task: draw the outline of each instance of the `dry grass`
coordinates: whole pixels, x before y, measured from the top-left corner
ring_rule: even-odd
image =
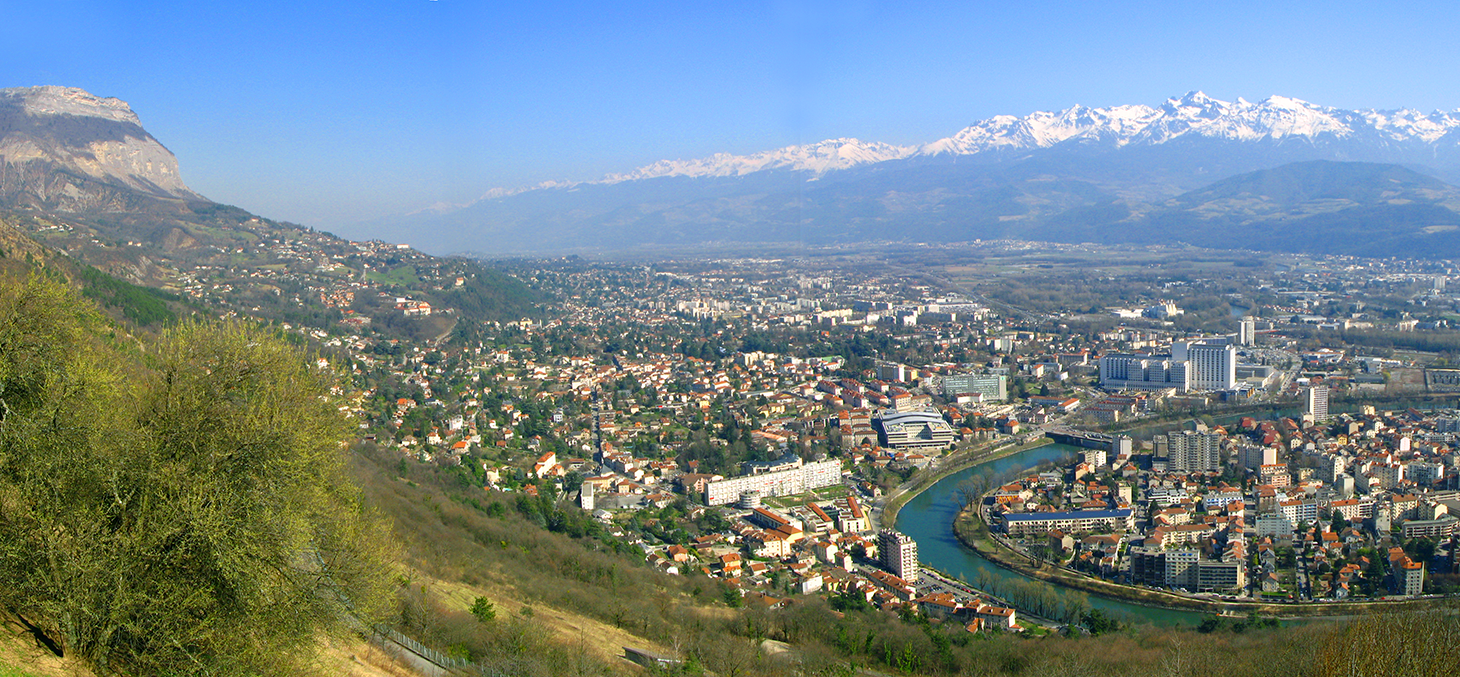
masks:
[[[320,642],[318,661],[321,674],[336,675],[343,677],[418,677],[419,673],[415,672],[374,646],[362,639],[355,638],[348,641],[336,639],[325,639]]]
[[[623,647],[630,646],[663,654],[674,654],[669,648],[593,618],[548,606],[525,604],[521,593],[508,586],[479,587],[421,576],[428,589],[444,605],[453,610],[467,611],[477,597],[484,597],[492,601],[499,617],[529,615],[535,623],[551,631],[560,645],[582,649],[599,661],[611,665],[622,661]]]
[[[92,672],[74,661],[58,657],[48,650],[42,647],[18,624],[7,619],[0,627],[0,677],[92,677]]]
[[[25,630],[15,623],[8,622],[0,625],[0,677],[94,677],[94,673],[76,661],[55,656],[52,652],[39,646]],[[420,677],[418,673],[401,664],[361,638],[321,638],[314,664],[318,674],[345,677]]]

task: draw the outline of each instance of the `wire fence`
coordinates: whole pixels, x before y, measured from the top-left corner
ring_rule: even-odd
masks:
[[[425,646],[411,638],[393,629],[383,625],[376,625],[374,630],[377,641],[387,640],[415,653],[428,661],[445,669],[461,669],[471,666],[470,662],[462,659],[448,656],[438,651]]]

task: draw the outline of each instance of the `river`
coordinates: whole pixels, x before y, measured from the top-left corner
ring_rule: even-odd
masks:
[[[896,528],[916,540],[921,561],[952,576],[962,576],[969,582],[976,581],[980,570],[997,579],[1026,577],[993,564],[962,545],[953,534],[952,524],[961,506],[954,493],[957,485],[966,478],[991,470],[994,477],[999,478],[1034,467],[1045,461],[1054,461],[1079,452],[1077,447],[1056,444],[1039,447],[998,459],[981,463],[946,477],[906,503],[897,514]],[[1090,594],[1088,598],[1091,606],[1126,621],[1141,621],[1164,625],[1200,623],[1203,613],[1152,608]],[[1060,595],[1071,594],[1069,590],[1056,587]]]
[[[1035,448],[975,465],[946,477],[906,503],[898,513],[895,528],[917,541],[920,560],[952,576],[963,576],[970,584],[976,581],[981,570],[996,579],[1031,579],[993,564],[962,545],[954,535],[952,526],[961,506],[954,493],[960,481],[989,471],[995,480],[1005,480],[1047,461],[1055,461],[1080,453],[1081,449],[1074,446],[1055,444]],[[1162,625],[1199,623],[1204,613],[1153,608],[1088,593],[1090,605],[1124,620],[1144,621]],[[1129,431],[1137,439],[1148,438],[1150,434],[1180,427],[1178,422]],[[1402,408],[1418,405],[1433,407],[1434,402],[1402,400],[1377,404],[1382,408]],[[1257,416],[1251,413],[1213,417],[1218,424],[1232,424],[1243,416]],[[1355,411],[1365,402],[1345,402],[1334,406],[1335,412]],[[1277,415],[1298,415],[1298,410],[1279,410]],[[1071,594],[1070,590],[1054,586],[1060,595]]]

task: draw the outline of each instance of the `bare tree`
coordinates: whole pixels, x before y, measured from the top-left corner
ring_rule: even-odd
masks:
[[[973,475],[957,483],[954,494],[964,509],[972,508],[977,505],[988,489],[988,483],[985,477],[977,475]]]

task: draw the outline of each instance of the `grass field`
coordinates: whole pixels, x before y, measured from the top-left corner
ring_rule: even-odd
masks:
[[[620,664],[624,646],[632,646],[666,655],[674,653],[671,648],[637,636],[613,625],[579,614],[546,605],[534,605],[523,602],[523,594],[506,583],[479,587],[422,576],[423,581],[445,605],[456,611],[466,611],[477,597],[487,597],[494,604],[499,618],[521,617],[529,620],[533,626],[554,636],[564,645],[586,653],[602,663],[613,665]],[[724,615],[731,614],[729,608],[718,612]]]
[[[368,279],[381,284],[403,286],[409,286],[419,282],[416,270],[413,266],[402,266],[383,273],[374,270],[367,274]]]
[[[849,493],[849,489],[844,485],[833,485],[797,495],[764,498],[762,502],[766,505],[778,508],[787,508],[804,505],[807,501],[824,501],[831,500],[845,496]]]

